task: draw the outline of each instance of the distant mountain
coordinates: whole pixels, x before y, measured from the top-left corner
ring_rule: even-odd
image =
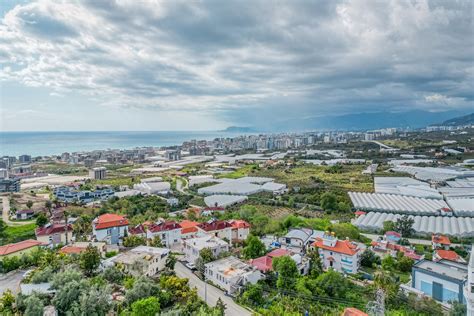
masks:
[[[257,132],[257,130],[251,127],[245,127],[232,126],[228,127],[224,130],[225,132],[240,133],[252,133]]]
[[[472,113],[470,114],[458,117],[453,118],[445,121],[438,125],[447,126],[458,126],[474,124],[474,113]]]
[[[315,117],[300,119],[293,119],[280,122],[274,124],[272,130],[277,131],[331,130],[371,130],[392,127],[409,128],[420,128],[455,117],[466,114],[463,112],[458,111],[432,112],[418,110],[393,113],[389,112],[363,113],[358,113],[343,115],[338,115]]]

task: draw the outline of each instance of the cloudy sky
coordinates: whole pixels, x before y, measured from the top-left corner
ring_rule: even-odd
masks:
[[[403,111],[417,109],[434,111],[474,109],[474,42],[473,1],[459,1],[268,1],[155,1],[149,0],[85,1],[61,0],[27,1],[2,0],[0,6],[0,40],[1,130],[211,130],[224,128],[230,125],[245,126],[266,125],[289,119],[374,111]]]

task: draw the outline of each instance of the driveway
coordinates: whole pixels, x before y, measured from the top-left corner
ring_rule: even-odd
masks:
[[[226,305],[225,315],[234,316],[250,316],[252,312],[235,303],[233,299],[225,295],[223,291],[211,285],[207,284],[207,303],[211,306],[215,306],[219,297]],[[189,279],[189,286],[197,288],[198,294],[201,299],[205,300],[205,283],[192,273],[193,272],[178,261],[175,266],[175,271],[177,276],[181,278],[185,278]]]
[[[19,285],[22,279],[23,279],[23,274],[28,270],[15,270],[17,271],[13,271],[6,274],[0,274],[0,295],[2,295],[6,290],[11,289],[12,293],[17,294],[19,291]]]
[[[21,225],[25,225],[35,222],[33,221],[21,221],[15,222],[10,220],[9,216],[10,212],[10,203],[9,196],[2,196],[2,218],[5,223],[10,226]]]

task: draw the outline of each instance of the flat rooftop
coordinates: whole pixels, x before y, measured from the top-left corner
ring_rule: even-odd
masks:
[[[468,274],[467,269],[467,265],[465,269],[451,265],[429,261],[430,260],[423,260],[413,266],[415,267],[433,272],[434,273],[439,274],[462,281],[464,281]]]

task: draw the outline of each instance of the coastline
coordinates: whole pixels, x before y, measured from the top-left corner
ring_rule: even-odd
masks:
[[[76,131],[69,131],[27,132],[2,132],[0,134],[0,156],[18,156],[23,154],[27,154],[33,156],[44,156],[59,155],[64,152],[78,152],[113,149],[123,150],[132,149],[138,147],[150,147],[177,146],[186,141],[194,140],[210,140],[221,137],[229,138],[234,137],[253,134],[255,133],[219,131],[86,131],[82,132]]]

